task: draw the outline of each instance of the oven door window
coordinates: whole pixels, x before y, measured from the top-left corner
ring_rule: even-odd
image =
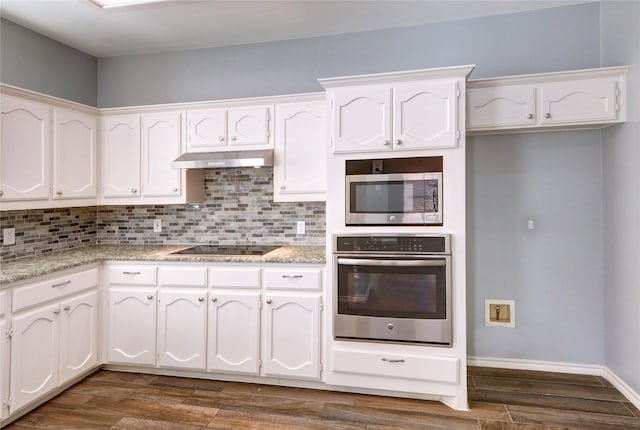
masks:
[[[395,318],[432,319],[446,319],[446,262],[440,259],[415,260],[360,259],[338,258],[338,314]]]
[[[358,182],[350,183],[350,213],[360,213],[364,214],[371,213],[391,214],[396,213],[424,213],[428,202],[429,211],[433,212],[433,201],[435,201],[437,211],[437,181],[413,180],[400,180],[396,181]],[[436,185],[435,194],[433,185],[431,181]]]

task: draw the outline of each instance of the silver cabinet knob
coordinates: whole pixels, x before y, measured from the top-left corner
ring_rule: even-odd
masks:
[[[69,311],[70,309],[70,305],[65,305],[63,309],[66,311]]]
[[[390,145],[390,141],[389,140],[385,140],[384,143],[385,146],[389,146]]]
[[[57,315],[61,312],[60,311],[59,309],[55,309],[53,313]]]
[[[546,113],[545,116],[546,119],[551,118],[551,113]]]
[[[3,196],[4,192],[0,190],[0,197]]]
[[[285,190],[286,188],[285,184],[284,186],[283,184],[281,187],[280,185],[280,190]]]
[[[234,141],[236,140],[236,136],[231,136],[231,140]]]
[[[148,300],[152,300],[153,299],[153,295],[148,295],[147,298]]]
[[[266,302],[267,304],[271,304],[272,303],[272,299],[267,299]]]
[[[203,302],[204,301],[204,297],[199,297],[198,300],[199,302]]]
[[[214,296],[211,300],[213,301],[211,302],[217,302],[218,299],[215,297]]]
[[[176,187],[175,187],[171,190],[174,192],[178,192],[178,188]]]
[[[224,141],[224,136],[219,136],[218,140],[221,142]]]
[[[62,195],[63,193],[63,191],[61,190],[59,190],[57,191],[56,192],[57,195]]]
[[[529,113],[527,116],[528,119],[533,119],[533,117],[534,117],[532,113]]]
[[[403,142],[399,139],[396,140],[396,145],[401,145],[402,143]]]
[[[131,190],[132,194],[135,194],[139,191],[135,188],[132,188]]]
[[[388,323],[390,324],[387,324],[387,329],[392,330],[395,328],[393,324],[392,323]]]

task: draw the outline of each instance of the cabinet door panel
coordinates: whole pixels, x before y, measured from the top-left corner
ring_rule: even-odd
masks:
[[[391,88],[387,86],[374,86],[372,87],[350,88],[335,90],[333,97],[333,152],[351,152],[377,150],[391,150]]]
[[[162,291],[160,295],[158,321],[158,350],[159,356],[158,365],[163,366],[196,369],[205,369],[206,319],[206,291]]]
[[[3,95],[1,101],[0,174],[0,199],[4,201],[17,200],[31,200],[48,199],[50,192],[50,151],[49,110],[48,106],[18,99]]]
[[[11,355],[11,387],[12,409],[17,409],[44,394],[58,385],[59,315],[59,305],[55,304],[16,316],[13,320],[13,331]]]
[[[188,124],[188,137],[187,148],[188,152],[205,152],[214,150],[227,145],[226,136],[227,118],[225,109],[218,109],[216,110],[193,110],[187,112]]]
[[[97,148],[96,137],[96,117],[64,109],[55,109],[54,114],[54,199],[81,198],[96,198],[96,152]]]
[[[9,338],[5,335],[7,328],[7,321],[0,318],[0,419],[5,419],[8,415],[8,408],[6,403],[5,403],[9,396],[9,362],[10,364],[9,355],[10,351],[9,344]]]
[[[452,147],[457,145],[457,90],[456,81],[437,81],[433,82],[414,84],[397,84],[394,89],[394,149],[412,149],[442,147]]]
[[[125,116],[103,117],[103,131],[104,135],[103,144],[103,183],[104,197],[136,197],[140,195],[140,120],[138,115],[123,115]]]
[[[535,125],[536,120],[535,97],[535,87],[531,85],[512,85],[487,88],[467,89],[467,128],[471,130],[475,129],[526,126]]]
[[[316,201],[325,199],[326,183],[326,169],[327,147],[326,136],[325,101],[320,102],[302,103],[276,106],[276,122],[275,133],[276,137],[275,152],[274,179],[275,201]]]
[[[308,297],[278,296],[268,295],[265,307],[265,344],[263,360],[264,374],[270,376],[283,376],[309,378],[319,378],[320,374],[319,360],[320,326],[320,297]]]
[[[113,362],[146,365],[155,365],[156,321],[156,289],[135,288],[111,289],[109,303],[109,342],[108,361]]]
[[[182,134],[182,119],[183,115],[180,111],[171,113],[153,114],[144,115],[142,121],[142,184],[144,196],[180,196],[180,169],[173,169],[170,163],[181,154]]]
[[[588,122],[611,121],[617,119],[616,92],[617,79],[607,78],[599,78],[541,84],[539,90],[542,110],[540,124],[555,124]]]
[[[260,331],[259,314],[259,293],[237,294],[230,294],[213,292],[209,303],[208,370],[227,372],[234,372],[252,374],[258,374],[259,366],[259,335]]]
[[[60,348],[60,382],[63,383],[97,365],[97,290],[73,299],[62,302]]]
[[[230,146],[257,145],[263,145],[267,146],[270,142],[270,108],[265,106],[250,108],[234,108],[228,110],[228,141]]]

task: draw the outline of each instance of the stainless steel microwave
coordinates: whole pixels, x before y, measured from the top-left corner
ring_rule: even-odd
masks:
[[[442,172],[428,172],[426,173],[403,173],[381,174],[346,175],[346,225],[442,225],[443,221],[442,202]]]

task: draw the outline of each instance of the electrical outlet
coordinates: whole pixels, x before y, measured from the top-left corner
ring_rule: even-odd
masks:
[[[305,225],[305,221],[297,221],[297,234],[302,235],[306,234],[305,233],[306,228]]]
[[[515,300],[510,300],[486,299],[485,302],[485,326],[496,326],[515,327]]]
[[[161,219],[157,218],[155,218],[153,224],[153,231],[157,233],[162,231],[162,224]]]
[[[15,243],[15,228],[6,228],[4,229],[3,230],[3,246],[10,245],[14,245]]]

